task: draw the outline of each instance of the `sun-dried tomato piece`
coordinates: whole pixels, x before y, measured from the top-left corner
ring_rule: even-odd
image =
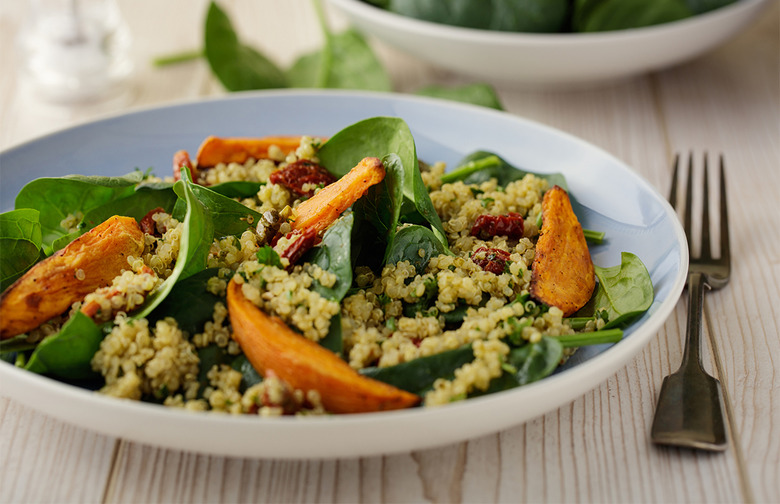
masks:
[[[289,239],[294,238],[280,255],[280,257],[289,259],[290,266],[291,265],[295,264],[303,255],[306,252],[316,244],[318,237],[316,230],[313,228],[308,228],[301,230],[296,230],[287,234],[285,238]]]
[[[325,186],[335,182],[336,178],[322,166],[311,161],[305,160],[299,160],[288,165],[284,168],[271,173],[269,177],[270,182],[276,184],[282,184],[297,195],[302,196],[309,197],[313,196],[316,188]],[[305,191],[303,187],[308,184],[309,186]]]
[[[157,230],[156,223],[153,218],[154,215],[160,213],[165,213],[164,209],[160,207],[157,207],[146,214],[142,219],[139,224],[142,231],[146,234],[158,237],[163,235]]]
[[[181,178],[181,168],[186,167],[190,170],[190,174],[194,182],[198,177],[198,173],[197,169],[192,162],[187,151],[183,150],[175,151],[173,158],[173,170],[174,180],[179,181]]]
[[[509,252],[500,249],[483,247],[480,247],[472,253],[472,261],[486,271],[493,273],[497,275],[502,274],[505,270],[506,264],[509,260],[510,256]]]
[[[503,215],[480,215],[476,220],[471,230],[470,234],[484,240],[488,240],[495,236],[505,236],[515,239],[522,238],[524,233],[524,221],[521,215],[513,212]]]

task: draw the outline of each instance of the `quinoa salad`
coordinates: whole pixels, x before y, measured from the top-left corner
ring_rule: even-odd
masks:
[[[188,410],[269,416],[359,413],[416,407],[433,407],[522,386],[553,374],[579,346],[619,342],[626,326],[648,309],[653,301],[653,285],[639,257],[623,252],[621,263],[602,268],[593,264],[588,247],[610,238],[597,230],[581,229],[562,175],[524,171],[491,152],[475,152],[449,167],[435,160],[418,160],[411,130],[401,118],[375,116],[324,137],[206,138],[194,156],[172,145],[173,168],[131,172],[122,177],[72,176],[31,181],[18,195],[15,209],[0,215],[4,229],[15,228],[14,246],[3,251],[2,296],[0,300],[0,357],[13,365],[109,396]]]

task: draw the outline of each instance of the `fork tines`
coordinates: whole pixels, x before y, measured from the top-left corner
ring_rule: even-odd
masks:
[[[694,163],[693,153],[689,153],[688,160],[684,206],[680,208],[678,191],[681,166],[680,154],[676,154],[673,169],[672,183],[670,189],[669,201],[673,208],[682,213],[684,228],[686,232],[690,253],[694,253],[692,244],[698,242],[693,237],[693,204],[695,183],[693,183]],[[703,181],[701,193],[701,204],[702,210],[700,231],[701,235],[699,255],[703,257],[711,257],[711,247],[709,207],[709,175],[708,156],[705,152],[703,159]],[[719,228],[720,257],[726,261],[730,259],[728,255],[730,250],[725,175],[725,163],[722,153],[719,157],[719,211],[720,215]]]

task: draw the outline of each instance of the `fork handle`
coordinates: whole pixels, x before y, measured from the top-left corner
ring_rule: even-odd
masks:
[[[689,273],[688,278],[688,294],[689,298],[688,307],[688,312],[685,347],[681,367],[686,368],[694,367],[702,368],[701,351],[702,320],[703,310],[704,286],[704,278],[702,273]]]

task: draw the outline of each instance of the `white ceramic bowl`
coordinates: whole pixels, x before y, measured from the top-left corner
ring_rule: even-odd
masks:
[[[770,2],[766,0],[742,0],[720,9],[679,21],[650,27],[599,33],[547,34],[512,33],[456,27],[414,19],[386,11],[358,0],[329,0],[331,4],[346,15],[357,29],[405,52],[442,67],[490,82],[535,85],[584,85],[625,78],[677,64],[703,54],[729,39],[749,24]]]
[[[375,115],[402,117],[412,130],[419,158],[454,165],[465,155],[481,148],[496,153],[516,166],[535,172],[564,173],[583,227],[605,231],[608,240],[590,250],[595,264],[602,266],[619,264],[622,250],[637,254],[647,267],[654,285],[655,299],[648,312],[626,329],[623,339],[615,344],[583,347],[552,376],[526,386],[441,407],[375,413],[298,418],[264,418],[188,412],[154,404],[114,399],[37,375],[0,361],[0,395],[11,397],[56,418],[103,433],[153,445],[231,456],[294,458],[350,457],[409,451],[455,442],[508,428],[558,408],[594,388],[631,361],[655,335],[675,307],[684,285],[688,253],[684,233],[673,209],[653,187],[622,162],[594,146],[562,132],[512,115],[481,107],[416,96],[329,90],[283,90],[233,94],[219,99],[190,102],[136,111],[60,131],[0,152],[0,210],[11,209],[16,192],[29,180],[43,176],[62,176],[76,170],[84,174],[116,175],[152,167],[159,176],[169,173],[172,153],[183,148],[193,152],[206,136],[263,136],[283,134],[330,136],[349,124]]]

